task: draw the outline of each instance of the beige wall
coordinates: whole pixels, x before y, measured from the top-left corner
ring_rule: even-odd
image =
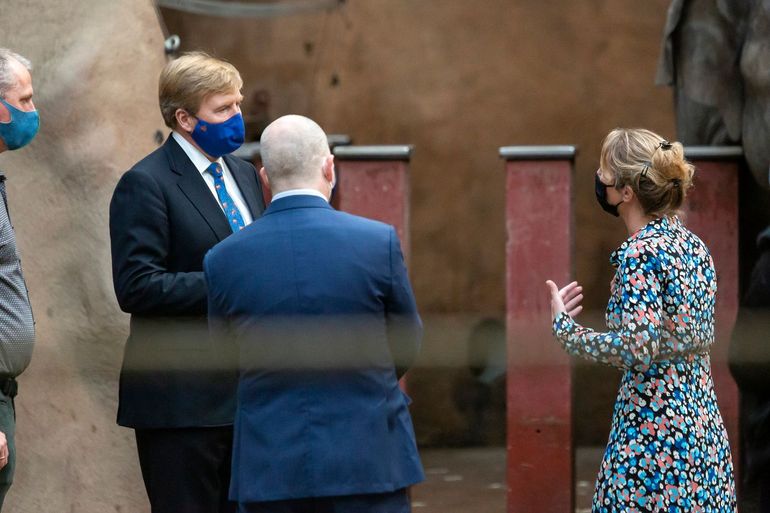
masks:
[[[28,0],[24,2],[3,2],[0,18],[0,43],[32,59],[35,69],[33,73],[34,99],[41,116],[41,132],[28,148],[0,155],[0,166],[8,176],[9,200],[37,325],[37,343],[30,368],[21,377],[17,408],[18,469],[3,511],[26,513],[147,512],[131,431],[115,426],[116,382],[128,318],[119,312],[112,290],[107,220],[109,199],[121,172],[155,147],[154,134],[162,125],[157,106],[157,76],[164,62],[163,37],[153,5],[146,0]]]

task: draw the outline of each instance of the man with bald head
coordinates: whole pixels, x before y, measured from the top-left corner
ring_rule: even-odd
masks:
[[[310,119],[294,115],[281,117],[266,128],[261,138],[262,180],[273,191],[273,200],[261,218],[211,249],[204,262],[209,298],[209,321],[215,343],[237,345],[240,365],[230,499],[238,502],[240,513],[361,513],[401,513],[411,511],[405,488],[424,479],[406,398],[397,381],[416,357],[421,342],[422,328],[395,229],[389,225],[339,212],[328,204],[335,181],[334,165],[323,130]]]
[[[3,204],[0,208],[0,510],[6,494],[11,485],[15,468],[15,421],[14,398],[17,392],[16,377],[24,371],[30,362],[34,340],[34,323],[26,286],[23,275],[7,201],[6,176],[0,170],[0,200]],[[29,60],[5,48],[0,48],[0,153],[20,149],[29,143],[37,133],[39,125],[38,114],[32,101],[33,91],[31,77],[32,66]]]

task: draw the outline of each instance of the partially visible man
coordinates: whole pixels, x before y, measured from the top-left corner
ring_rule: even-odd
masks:
[[[261,215],[264,205],[254,166],[229,155],[244,142],[244,125],[240,111],[242,79],[233,65],[201,53],[190,53],[168,63],[160,75],[159,98],[163,119],[172,132],[164,145],[133,166],[117,184],[110,207],[110,227],[114,286],[120,307],[133,315],[120,378],[118,424],[135,429],[139,462],[153,513],[221,513],[235,511],[235,505],[227,500],[237,377],[234,355],[208,343],[206,285],[203,270],[203,256],[213,246]]]
[[[411,511],[405,488],[424,479],[406,399],[397,379],[414,360],[420,346],[422,327],[395,230],[389,225],[335,211],[328,202],[336,176],[324,131],[312,120],[299,116],[284,116],[267,127],[261,136],[262,180],[273,191],[273,200],[261,219],[211,250],[204,263],[209,289],[209,315],[212,331],[222,348],[235,341],[239,349],[240,373],[230,494],[242,513],[360,513],[399,513]]]
[[[33,315],[23,275],[7,201],[6,176],[0,170],[0,200],[3,204],[0,208],[0,469],[0,511],[6,494],[12,483],[15,466],[15,419],[14,398],[17,392],[16,377],[24,371],[30,362],[35,338]],[[32,99],[33,95],[31,76],[32,65],[29,60],[5,48],[0,48],[0,153],[21,148],[30,142],[38,132],[39,118]]]

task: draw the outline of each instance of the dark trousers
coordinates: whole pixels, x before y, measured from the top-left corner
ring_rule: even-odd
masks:
[[[140,466],[153,513],[236,513],[236,504],[228,500],[233,432],[232,427],[154,429],[135,429]]]
[[[238,503],[238,513],[411,513],[411,508],[406,488],[389,493],[356,495],[288,500],[252,503]]]
[[[15,470],[16,462],[15,433],[15,411],[13,402],[13,398],[0,391],[0,431],[5,434],[9,452],[7,464],[0,470],[0,510],[2,510],[4,499],[12,483]]]

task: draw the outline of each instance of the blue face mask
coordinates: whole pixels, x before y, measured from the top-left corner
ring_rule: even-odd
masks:
[[[243,143],[245,139],[245,129],[243,119],[239,112],[226,121],[219,123],[209,123],[199,118],[191,136],[198,146],[207,154],[215,158],[231,153],[240,147]]]
[[[39,127],[39,116],[37,111],[22,111],[11,105],[4,100],[0,99],[0,102],[8,109],[10,117],[10,121],[6,123],[0,122],[0,138],[9,150],[14,150],[22,147],[26,145],[34,138],[38,131]]]

